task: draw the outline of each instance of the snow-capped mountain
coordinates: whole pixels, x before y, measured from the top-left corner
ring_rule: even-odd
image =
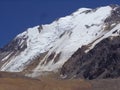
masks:
[[[100,7],[95,9],[85,8],[81,8],[75,12],[70,15],[61,18],[55,21],[50,24],[42,25],[27,29],[28,30],[18,35],[7,45],[4,48],[0,49],[0,70],[2,71],[17,72],[26,72],[27,75],[32,76],[37,76],[42,73],[40,72],[53,71],[57,71],[62,68],[62,67],[66,61],[67,62],[76,51],[80,48],[84,46],[88,46],[87,47],[84,51],[85,53],[89,53],[90,50],[94,48],[94,46],[106,38],[111,37],[119,36],[120,24],[120,7],[117,5],[110,5],[112,6],[108,6]],[[30,71],[29,73],[28,75],[28,71]]]

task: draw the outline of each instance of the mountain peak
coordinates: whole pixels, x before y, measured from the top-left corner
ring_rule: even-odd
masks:
[[[118,4],[110,4],[109,6],[113,8],[113,9],[116,8],[120,7]]]
[[[84,52],[87,53],[98,43],[105,38],[112,36],[117,36],[119,31],[119,20],[117,19],[119,16],[117,10],[117,15],[113,14],[115,10],[114,10],[109,6],[106,6],[95,9],[83,8],[82,8],[78,10],[70,15],[59,19],[50,24],[43,25],[30,28],[26,31],[16,36],[17,37],[5,47],[4,46],[3,51],[4,52],[0,53],[1,64],[2,63],[0,70],[2,71],[21,72],[25,72],[27,71],[27,75],[34,76],[41,74],[41,72],[52,71],[57,71],[62,67],[64,63],[68,61],[68,60],[78,49],[84,47],[82,46],[87,46],[87,47]],[[111,21],[110,22],[110,23],[107,22]]]

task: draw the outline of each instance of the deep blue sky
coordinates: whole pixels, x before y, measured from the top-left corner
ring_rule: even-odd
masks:
[[[0,0],[0,47],[1,47],[6,44],[11,40],[18,34],[24,31],[29,27],[32,27],[41,24],[50,23],[56,19],[62,16],[65,16],[70,14],[75,11],[79,8],[84,7],[94,8],[96,7],[103,6],[111,4],[116,4],[120,5],[120,0]]]

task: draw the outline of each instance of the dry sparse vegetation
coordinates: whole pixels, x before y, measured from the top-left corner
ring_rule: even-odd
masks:
[[[59,79],[60,80],[51,77],[51,76],[40,77],[39,79],[34,79],[25,77],[19,74],[15,73],[0,72],[0,90],[90,90],[91,86],[88,82],[86,82],[83,80],[61,80]]]

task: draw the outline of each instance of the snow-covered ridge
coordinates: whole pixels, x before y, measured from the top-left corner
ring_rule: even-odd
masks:
[[[63,17],[56,21],[50,24],[40,26],[36,26],[32,28],[30,28],[26,31],[18,35],[16,38],[19,38],[24,36],[27,37],[27,48],[18,55],[16,56],[12,56],[11,60],[10,60],[3,65],[0,70],[2,71],[6,71],[19,72],[23,70],[27,65],[37,57],[40,57],[42,52],[43,53],[48,52],[41,62],[39,62],[39,64],[33,71],[33,75],[36,75],[39,70],[39,72],[44,71],[54,71],[62,67],[63,64],[73,55],[76,50],[84,45],[87,45],[99,38],[103,35],[108,35],[104,37],[106,38],[112,35],[110,34],[106,34],[110,31],[105,31],[106,24],[104,22],[105,19],[111,15],[111,11],[114,10],[109,6],[104,6],[106,7],[101,7],[95,10],[94,10],[87,8],[82,8],[70,15],[65,17]],[[48,62],[47,59],[52,53],[55,53],[54,57]],[[58,60],[55,63],[54,61],[58,54],[60,55]],[[119,29],[119,27],[115,27],[118,29]],[[5,57],[4,61],[6,59]]]

